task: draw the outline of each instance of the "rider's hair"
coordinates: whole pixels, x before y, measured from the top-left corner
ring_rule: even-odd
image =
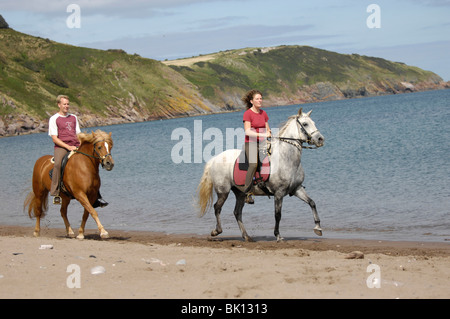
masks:
[[[69,100],[69,97],[66,95],[58,95],[56,101],[58,105],[60,103],[62,98]]]
[[[242,99],[242,100],[245,104],[248,109],[252,107],[253,105],[251,102],[256,94],[260,94],[262,97],[262,93],[258,90],[252,89],[246,93]]]

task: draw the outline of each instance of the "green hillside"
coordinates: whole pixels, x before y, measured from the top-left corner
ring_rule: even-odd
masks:
[[[240,99],[246,90],[256,88],[264,93],[265,105],[281,105],[434,89],[449,87],[438,75],[418,68],[377,58],[357,55],[345,55],[305,46],[282,46],[271,48],[250,48],[227,51],[185,59],[162,62],[128,54],[122,50],[97,50],[67,45],[17,32],[3,24],[0,28],[0,137],[47,130],[48,118],[57,111],[55,99],[58,94],[67,94],[71,101],[71,111],[78,115],[82,127],[116,124],[241,109],[243,105]]]
[[[271,98],[291,99],[300,102],[312,101],[401,92],[408,90],[412,91],[415,84],[420,86],[424,83],[435,84],[442,82],[441,78],[434,73],[400,63],[396,63],[379,58],[361,56],[356,54],[350,55],[340,54],[307,46],[282,46],[273,48],[251,48],[226,51],[203,57],[200,61],[189,59],[170,61],[165,63],[182,74],[190,81],[198,86],[203,96],[217,103],[226,101],[234,91],[238,96],[248,89],[256,87]]]
[[[49,114],[55,113],[56,107],[55,97],[59,94],[65,94],[70,97],[72,110],[83,114],[85,122],[91,118],[102,117],[132,122],[140,120],[211,111],[206,102],[183,76],[156,60],[142,58],[136,55],[130,55],[121,50],[110,50],[106,51],[77,47],[58,43],[45,39],[34,37],[9,29],[0,29],[0,107],[0,117],[27,114],[38,119],[48,118]]]

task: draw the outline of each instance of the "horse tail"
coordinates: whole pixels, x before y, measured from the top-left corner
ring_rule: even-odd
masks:
[[[33,191],[30,191],[25,200],[24,203],[23,208],[25,212],[26,209],[30,218],[38,217],[44,217],[45,213],[48,209],[48,192],[45,192],[45,196],[43,196],[40,199],[36,197]]]
[[[200,210],[198,215],[200,217],[204,216],[207,211],[211,208],[213,201],[213,184],[212,179],[210,173],[210,169],[213,162],[210,161],[206,163],[203,174],[197,189],[198,201],[197,205]]]

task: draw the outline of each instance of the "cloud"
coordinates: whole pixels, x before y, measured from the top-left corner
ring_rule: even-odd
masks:
[[[216,52],[231,49],[237,49],[247,47],[255,47],[279,45],[284,44],[288,41],[297,43],[308,40],[320,38],[320,36],[307,35],[303,34],[303,31],[310,29],[312,25],[280,25],[276,26],[254,25],[242,25],[238,26],[232,26],[219,29],[201,30],[186,32],[170,33],[162,35],[152,35],[140,37],[124,38],[111,41],[84,43],[79,45],[95,48],[102,49],[120,48],[132,54],[137,53],[142,56],[159,60],[172,59],[183,57]]]
[[[130,0],[125,1],[121,0],[64,0],[60,1],[38,0],[2,0],[2,11],[23,11],[48,16],[52,16],[64,14],[67,8],[70,4],[77,4],[85,15],[98,15],[111,16],[125,18],[143,18],[152,15],[160,10],[164,10],[181,6],[199,3],[210,2],[211,0]]]

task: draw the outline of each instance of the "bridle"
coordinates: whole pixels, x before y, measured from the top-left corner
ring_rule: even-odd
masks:
[[[278,139],[281,141],[285,142],[294,146],[301,151],[302,148],[309,149],[316,149],[319,147],[315,146],[314,147],[308,146],[303,146],[303,143],[307,143],[311,145],[312,143],[312,135],[318,132],[318,130],[313,131],[312,133],[308,133],[307,131],[299,120],[299,118],[297,115],[296,121],[297,123],[300,127],[302,131],[307,138],[306,140],[303,140],[299,138],[279,137],[272,137]]]
[[[101,140],[94,143],[94,153],[98,156],[87,154],[78,150],[78,149],[73,152],[79,153],[84,155],[95,159],[99,159],[101,162],[103,168],[103,160],[108,156],[112,156],[112,154],[110,153],[107,154],[102,156],[97,152],[96,145],[98,143],[106,142],[106,140]]]

